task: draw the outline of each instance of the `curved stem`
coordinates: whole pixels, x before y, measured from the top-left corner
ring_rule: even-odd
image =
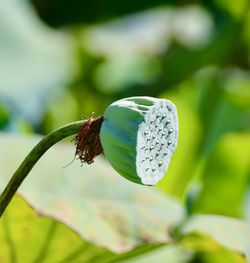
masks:
[[[74,122],[66,125],[52,132],[43,138],[31,151],[26,157],[14,174],[11,179],[2,193],[0,197],[0,217],[1,217],[6,208],[21,184],[36,163],[45,152],[52,146],[56,143],[65,138],[71,135],[78,133],[78,132],[82,126],[86,121],[77,121],[79,122]]]

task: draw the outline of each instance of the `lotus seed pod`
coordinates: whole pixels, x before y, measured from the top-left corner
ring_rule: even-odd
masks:
[[[168,100],[149,97],[130,97],[114,102],[105,110],[103,122],[100,131],[100,138],[104,153],[106,158],[117,172],[126,178],[137,183],[147,185],[154,185],[163,178],[168,168],[172,156],[177,146],[178,134],[178,121],[176,108],[174,104]]]

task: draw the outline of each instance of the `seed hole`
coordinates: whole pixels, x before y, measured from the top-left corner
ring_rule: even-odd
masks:
[[[169,118],[166,122],[166,126],[167,125],[171,123],[171,120]]]
[[[169,131],[169,134],[174,133],[172,132],[174,131],[172,127]]]

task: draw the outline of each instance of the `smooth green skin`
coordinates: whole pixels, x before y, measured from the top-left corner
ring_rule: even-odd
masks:
[[[127,179],[136,183],[142,184],[141,179],[137,174],[136,169],[136,154],[137,132],[140,124],[144,119],[145,115],[151,106],[160,101],[159,99],[148,97],[132,97],[120,100],[113,103],[104,111],[104,119],[100,133],[100,137],[104,152],[106,158],[117,172]]]

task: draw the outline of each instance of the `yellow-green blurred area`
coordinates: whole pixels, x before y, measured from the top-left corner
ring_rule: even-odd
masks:
[[[154,244],[168,242],[158,233],[165,225],[158,222],[170,222],[168,217],[156,203],[173,198],[186,210],[186,218],[201,214],[210,214],[229,217],[244,223],[250,224],[250,0],[194,0],[190,1],[166,0],[117,1],[113,0],[6,0],[0,2],[0,142],[8,134],[9,141],[0,145],[0,192],[7,181],[3,174],[13,172],[19,163],[14,160],[21,161],[30,148],[25,148],[23,138],[46,134],[64,124],[91,116],[92,112],[100,116],[108,105],[118,99],[131,96],[149,96],[171,99],[177,106],[179,121],[179,143],[166,176],[151,192],[164,196],[159,200],[149,194],[149,198],[134,199],[133,195],[138,189],[127,190],[123,185],[123,179],[119,182],[121,188],[114,198],[124,200],[124,191],[131,203],[114,219],[111,205],[109,228],[122,217],[136,232],[123,233],[124,229],[117,228],[113,234],[122,233],[130,237],[128,242],[121,239],[121,244],[116,244],[120,249],[126,242],[130,250],[119,256],[114,254],[116,246],[107,244],[110,240],[100,239],[97,232],[101,233],[107,223],[96,223],[93,219],[93,225],[98,225],[93,235],[86,236],[80,231],[80,237],[67,228],[76,218],[67,220],[67,213],[71,213],[71,201],[65,197],[65,211],[61,209],[61,214],[53,215],[60,223],[49,218],[41,218],[21,199],[16,199],[0,224],[0,262],[137,262],[174,262],[203,262],[207,263],[246,262],[246,255],[250,256],[250,234],[246,245],[242,245],[240,236],[237,244],[222,242],[208,231],[200,235],[189,234],[179,245],[159,246]],[[39,201],[34,203],[43,212],[50,205],[49,215],[56,207],[56,189],[68,189],[66,176],[54,190],[53,203],[46,193],[37,188]],[[150,220],[146,211],[140,213],[141,218],[147,214],[146,229],[138,230],[131,219],[136,216],[132,210],[142,205],[137,202],[143,202],[144,208],[155,203],[156,208],[150,210],[157,220]],[[73,169],[71,177],[92,176],[93,191],[106,193],[98,195],[98,205],[108,196],[104,189],[106,183],[111,188],[112,182],[101,183],[94,180],[92,174],[81,174]],[[39,241],[40,247],[32,256],[25,244]],[[66,164],[66,159],[56,167],[51,161],[45,165],[52,173]],[[86,213],[78,206],[73,208],[80,213]],[[52,241],[48,234],[56,228]],[[75,249],[67,249],[67,239]],[[111,171],[99,168],[97,174]],[[58,152],[54,158],[62,158],[63,153]],[[154,243],[141,248],[136,246],[147,243]],[[61,223],[60,217],[66,218],[66,225]],[[58,254],[62,249],[66,252],[61,258]],[[11,144],[12,137],[21,141]],[[236,229],[231,238],[238,235]],[[46,234],[40,232],[45,226]],[[95,214],[91,205],[90,214]],[[71,149],[73,158],[74,148],[68,145]],[[101,212],[95,212],[101,217]],[[70,165],[66,170],[70,172]]]

